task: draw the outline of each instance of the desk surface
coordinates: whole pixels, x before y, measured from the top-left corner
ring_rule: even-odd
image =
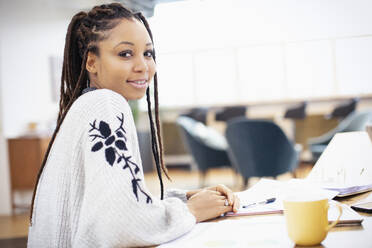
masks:
[[[203,238],[197,241],[197,235],[193,234],[181,243],[175,243],[171,247],[180,247],[186,245],[192,247],[296,247],[288,237],[285,225],[284,215],[268,215],[264,216],[250,216],[228,217],[223,217],[212,220],[198,226],[198,227],[206,226],[198,230],[203,233]],[[336,227],[331,230],[324,241],[318,246],[312,247],[319,247],[334,248],[332,247],[372,248],[372,214],[367,214],[361,213],[364,219],[362,225],[342,227]],[[340,202],[350,205],[367,197],[372,191],[352,197],[339,199]],[[208,225],[214,223],[218,225]]]
[[[330,248],[337,247],[368,248],[372,248],[372,214],[362,214],[364,219],[362,225],[342,227],[336,227],[331,230],[328,234],[325,240],[318,246],[312,246],[315,247],[321,247]],[[286,235],[286,230],[280,230],[284,237],[280,238],[284,245],[279,247],[293,247],[295,246],[289,239]],[[249,216],[241,217],[233,217],[231,218],[238,219],[243,219],[249,220],[249,218],[263,218],[263,216],[257,217]],[[268,246],[259,244],[252,247],[276,247],[274,246]],[[227,218],[232,219],[229,217],[224,217],[218,220],[221,221]],[[283,224],[284,222],[284,216],[275,215],[283,219]],[[281,229],[286,229],[284,224],[280,226]],[[255,234],[251,234],[247,233],[247,235],[257,235]],[[269,227],[268,230],[272,230]],[[215,247],[220,247],[219,245]]]
[[[342,227],[336,227],[332,229],[328,234],[326,238],[321,245],[314,247],[324,247],[328,248],[339,247],[368,248],[372,248],[372,214],[360,213],[364,219],[362,225]],[[352,197],[341,198],[337,200],[345,204],[350,205],[365,198],[371,194],[372,192],[368,192],[366,193],[357,195]],[[229,217],[225,217],[220,219],[221,220]],[[248,216],[243,218],[249,218]],[[293,247],[292,245],[288,247]]]

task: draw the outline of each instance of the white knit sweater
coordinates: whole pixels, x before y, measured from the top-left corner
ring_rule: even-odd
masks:
[[[185,203],[186,199],[185,192],[175,190],[166,192],[165,200],[160,200],[150,194],[145,184],[143,175],[136,130],[130,108],[125,98],[115,92],[105,89],[100,89],[82,95],[74,102],[63,123],[52,147],[38,186],[34,206],[32,224],[29,229],[28,247],[34,248],[51,247],[124,247],[143,246],[159,244],[176,238],[192,229],[195,224],[195,218],[189,211]]]

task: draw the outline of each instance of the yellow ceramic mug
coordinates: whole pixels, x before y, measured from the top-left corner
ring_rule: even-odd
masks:
[[[283,201],[284,207],[284,212],[287,224],[287,228],[289,236],[296,244],[301,245],[308,246],[320,244],[324,240],[327,235],[328,231],[337,224],[341,216],[342,212],[342,207],[338,204],[337,204],[340,213],[336,221],[329,225],[328,222],[328,210],[329,208],[328,199],[312,200],[299,200],[297,199],[293,200],[287,199]]]

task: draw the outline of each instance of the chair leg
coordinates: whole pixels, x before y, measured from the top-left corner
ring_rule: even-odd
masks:
[[[234,184],[234,188],[237,188],[235,189],[239,188],[239,182],[240,174],[236,171],[234,171],[234,179],[235,183]]]
[[[296,170],[293,170],[292,172],[291,170],[291,174],[293,178],[297,178],[296,174]]]
[[[206,171],[202,171],[198,174],[200,175],[199,179],[200,177],[199,182],[199,186],[200,188],[204,188],[205,186]]]
[[[246,189],[248,187],[248,183],[249,179],[248,177],[243,177],[243,189]]]

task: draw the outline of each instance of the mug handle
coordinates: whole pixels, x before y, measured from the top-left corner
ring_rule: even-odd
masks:
[[[339,211],[339,215],[336,221],[333,221],[332,224],[328,225],[326,228],[327,233],[331,228],[332,228],[338,223],[343,211],[342,208],[342,206],[338,203],[336,203],[337,206]]]

